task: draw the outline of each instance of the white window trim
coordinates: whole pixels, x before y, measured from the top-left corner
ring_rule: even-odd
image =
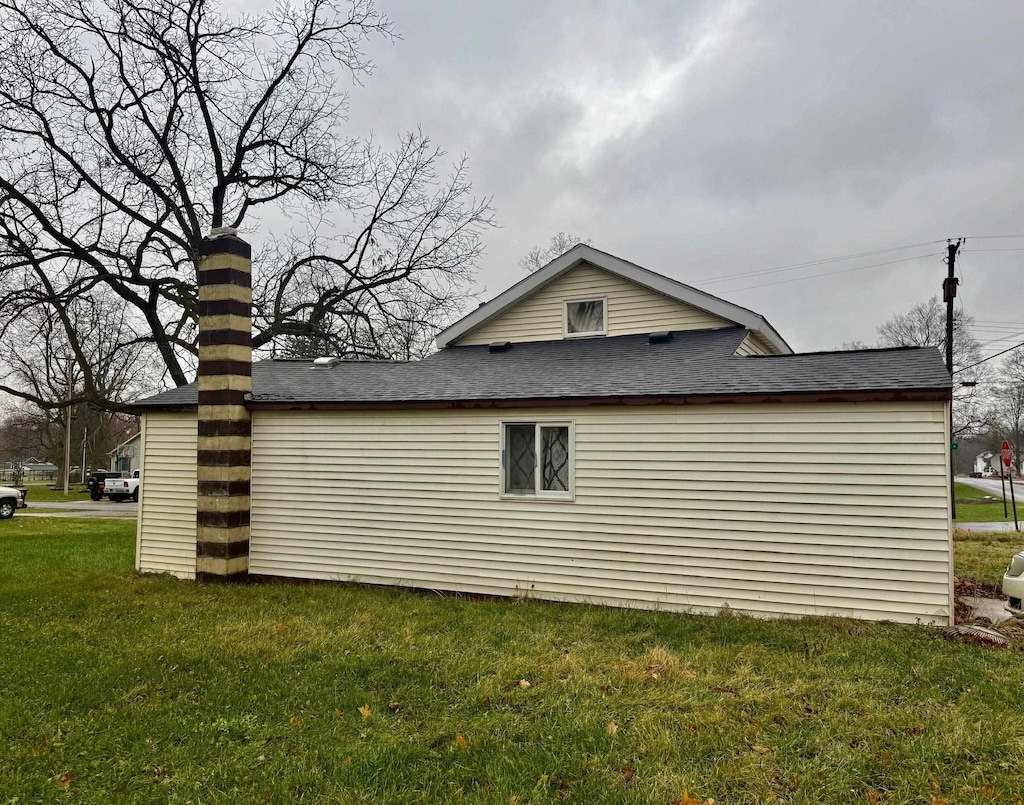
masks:
[[[538,500],[575,501],[575,420],[564,420],[537,418],[516,419],[502,420],[499,425],[499,498],[503,500],[525,501]],[[531,423],[535,429],[535,448],[534,495],[506,492],[506,429],[508,425],[522,425]],[[542,427],[568,427],[569,463],[569,492],[563,492],[540,489],[541,475],[539,468],[541,457],[540,433]]]
[[[563,338],[580,338],[600,336],[606,336],[608,331],[608,300],[607,296],[598,297],[582,297],[565,300],[562,307],[563,319]],[[603,323],[603,329],[600,331],[596,331],[577,333],[568,333],[568,305],[573,303],[586,302],[594,302],[596,301],[602,301]]]

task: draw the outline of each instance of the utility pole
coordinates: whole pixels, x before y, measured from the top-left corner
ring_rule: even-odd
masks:
[[[71,359],[69,358],[67,364],[66,376],[67,384],[67,405],[65,419],[64,462],[64,495],[68,497],[69,491],[71,469],[70,465],[71,455],[71,428],[72,408],[71,404],[72,394],[72,370]]]
[[[948,255],[947,260],[948,274],[943,283],[943,298],[947,307],[945,348],[946,366],[952,381],[953,375],[954,304],[957,292],[958,280],[955,275],[955,263],[957,252],[964,241],[961,237],[955,243],[949,239],[947,246]],[[952,518],[956,519],[956,509],[954,475],[954,465],[952,447],[953,438],[952,399],[950,405],[950,491],[951,513]]]
[[[86,482],[86,467],[87,451],[88,429],[87,423],[83,423],[84,432],[83,433],[81,472],[81,482],[84,486]]]

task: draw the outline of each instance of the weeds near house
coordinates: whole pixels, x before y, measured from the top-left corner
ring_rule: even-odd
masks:
[[[762,621],[732,616],[705,617],[528,602],[474,601],[338,585],[206,586],[132,573],[134,523],[16,518],[0,525],[0,802],[136,803],[340,802],[633,803],[845,803],[1018,802],[1024,748],[1024,655],[949,643],[932,629],[840,620]]]

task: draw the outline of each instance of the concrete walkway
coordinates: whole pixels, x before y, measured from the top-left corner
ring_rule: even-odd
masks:
[[[964,596],[961,600],[971,608],[971,617],[987,617],[994,625],[1010,619],[1011,615],[1004,608],[1005,598],[992,598],[973,596]]]
[[[961,522],[957,521],[955,524],[956,528],[966,531],[997,532],[1014,532],[1014,522],[1001,522],[997,521],[989,522]],[[1022,548],[1024,548],[1024,522],[1021,526],[1022,532]]]
[[[16,512],[15,517],[65,517],[86,518],[137,519],[138,511],[138,504],[134,502],[117,503],[107,500],[96,501],[86,498],[82,500],[69,502],[41,501],[33,502],[29,497],[27,509],[20,509]]]

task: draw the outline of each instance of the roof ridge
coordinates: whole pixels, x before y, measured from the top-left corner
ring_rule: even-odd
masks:
[[[794,353],[786,355],[778,355],[774,354],[766,355],[752,355],[743,357],[770,358],[794,358],[803,356],[826,355],[852,355],[868,353],[899,352],[919,351],[939,348],[931,346],[899,346],[897,347],[871,347],[862,349],[850,350],[836,349]]]

